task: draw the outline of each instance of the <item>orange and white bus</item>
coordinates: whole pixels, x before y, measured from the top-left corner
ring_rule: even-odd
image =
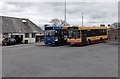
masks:
[[[80,27],[77,26],[73,27],[68,27],[68,32],[69,30],[67,41],[68,44],[75,45],[82,45],[96,43],[100,42],[104,42],[104,40],[108,40],[108,36],[107,27]]]

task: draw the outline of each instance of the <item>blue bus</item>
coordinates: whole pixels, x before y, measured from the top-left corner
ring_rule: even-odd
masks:
[[[70,26],[48,26],[46,27],[45,28],[44,36],[45,34],[44,39],[44,43],[46,44],[57,45],[61,45],[66,44],[67,40],[68,33],[67,28]]]

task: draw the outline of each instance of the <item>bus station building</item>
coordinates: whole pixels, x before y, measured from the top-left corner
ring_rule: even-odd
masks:
[[[22,18],[10,17],[4,16],[0,16],[0,43],[2,43],[2,41],[4,38],[13,37],[18,40],[20,40],[17,42],[26,43],[32,43],[39,42],[41,38],[42,39],[44,35],[43,32],[43,30],[31,21],[28,19]]]

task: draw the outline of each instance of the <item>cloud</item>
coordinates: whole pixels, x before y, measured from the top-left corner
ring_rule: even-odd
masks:
[[[45,24],[49,23],[50,20],[54,18],[57,18],[64,19],[64,2],[4,2],[0,3],[0,15],[3,16],[10,16],[22,18],[27,18],[29,19],[38,25],[41,25],[41,27]],[[67,2],[67,21],[72,25],[81,25],[81,14],[83,11],[84,15],[84,25],[89,26],[94,25],[98,25],[103,22],[107,24],[108,23],[112,23],[117,21],[118,15],[118,9],[117,2]]]

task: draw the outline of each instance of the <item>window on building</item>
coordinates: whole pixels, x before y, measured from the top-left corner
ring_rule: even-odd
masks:
[[[29,38],[30,37],[29,33],[25,33],[25,38]]]
[[[23,19],[22,22],[24,23],[28,22],[27,21]]]
[[[37,33],[32,33],[32,38],[35,38],[36,34]]]

